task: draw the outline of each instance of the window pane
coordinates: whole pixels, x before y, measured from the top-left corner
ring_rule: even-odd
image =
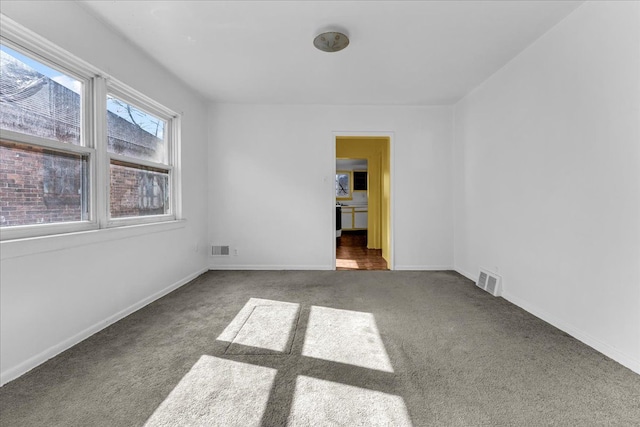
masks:
[[[0,128],[26,134],[78,145],[81,144],[81,103],[82,83],[73,78],[21,54],[3,45],[0,45]]]
[[[351,198],[350,174],[346,173],[337,173],[335,182],[336,192],[336,197],[341,198]]]
[[[0,145],[0,227],[7,227],[23,225],[54,223],[88,220],[88,156],[61,153],[40,148],[33,148],[23,145],[2,141]]]
[[[169,173],[165,171],[123,164],[116,162],[112,162],[110,168],[110,210],[112,218],[130,217],[169,214]]]
[[[165,121],[141,110],[113,96],[107,96],[107,117],[108,151],[130,157],[167,164],[167,147],[165,135],[166,125]]]

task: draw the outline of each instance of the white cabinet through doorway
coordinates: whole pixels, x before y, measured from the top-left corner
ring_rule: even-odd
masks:
[[[368,228],[368,212],[367,207],[360,207],[342,206],[342,230],[363,230]]]
[[[355,210],[354,208],[354,224],[353,228],[358,229],[367,229],[368,227],[368,213],[366,209],[360,209],[356,208]]]
[[[342,228],[343,230],[348,229],[353,229],[353,210],[354,209],[350,208],[345,209],[343,206],[341,215],[342,219]]]

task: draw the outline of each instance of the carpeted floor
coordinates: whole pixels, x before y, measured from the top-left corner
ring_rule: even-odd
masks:
[[[208,273],[97,334],[0,389],[0,426],[173,426],[180,425],[223,426],[340,425],[489,426],[600,425],[633,426],[640,422],[640,376],[511,304],[475,288],[472,282],[453,272],[330,271],[322,272],[218,272]]]

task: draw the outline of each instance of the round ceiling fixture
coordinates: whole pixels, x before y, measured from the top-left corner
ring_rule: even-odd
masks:
[[[339,32],[324,32],[315,37],[313,43],[316,48],[325,52],[337,52],[344,49],[349,45],[349,41],[348,37],[344,34]]]

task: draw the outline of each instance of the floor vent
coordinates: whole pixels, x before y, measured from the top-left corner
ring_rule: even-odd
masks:
[[[480,273],[476,286],[488,292],[494,296],[501,296],[501,277],[496,274],[484,269],[480,269]]]
[[[230,255],[230,253],[229,246],[218,246],[212,245],[212,250],[211,255],[214,256],[226,256]]]

